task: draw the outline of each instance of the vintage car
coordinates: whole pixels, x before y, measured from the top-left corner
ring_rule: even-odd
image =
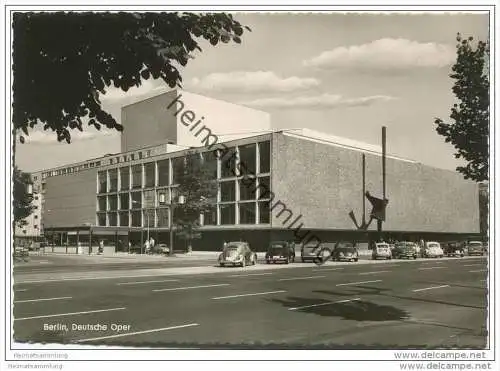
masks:
[[[484,255],[485,251],[483,243],[479,241],[469,241],[467,244],[467,253],[469,256],[476,255],[480,255],[480,256]]]
[[[247,265],[255,265],[257,262],[257,254],[252,251],[248,243],[239,241],[237,242],[229,242],[224,246],[223,251],[218,258],[218,263],[221,267],[226,265],[233,266],[239,266],[244,267]]]
[[[301,245],[301,261],[304,262],[310,261],[311,263],[319,258],[325,258],[331,254],[330,250],[326,248],[323,244],[311,241]]]
[[[267,264],[274,263],[282,262],[286,264],[294,262],[295,258],[295,243],[287,241],[274,241],[270,243],[270,244],[266,253],[265,258]]]
[[[413,242],[410,242],[406,241],[404,242],[397,242],[395,245],[394,249],[392,251],[392,257],[396,259],[400,259],[404,258],[411,259],[409,258],[417,259],[418,255],[417,249],[417,245]]]
[[[437,258],[441,258],[444,256],[444,252],[442,248],[441,247],[440,243],[436,242],[425,242],[425,246],[423,252],[423,257],[428,258],[433,258],[431,257]]]
[[[458,242],[449,242],[444,244],[443,248],[444,256],[453,257],[463,257],[465,254],[463,244],[462,244]]]
[[[348,261],[357,262],[359,258],[359,254],[357,249],[353,243],[341,242],[336,245],[333,251],[332,256],[332,260],[337,261]]]
[[[385,259],[391,259],[392,257],[391,249],[389,244],[385,243],[381,242],[383,243],[375,243],[372,250],[372,259],[375,260],[380,258]]]

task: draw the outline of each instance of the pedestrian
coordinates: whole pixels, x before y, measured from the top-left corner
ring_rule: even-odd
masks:
[[[104,242],[105,241],[101,240],[100,239],[99,246],[98,254],[103,254],[104,246]]]
[[[145,250],[145,254],[149,254],[150,246],[150,241],[148,240],[146,240],[144,244]]]
[[[155,241],[152,236],[150,239],[150,246],[151,250],[153,250],[155,246]]]

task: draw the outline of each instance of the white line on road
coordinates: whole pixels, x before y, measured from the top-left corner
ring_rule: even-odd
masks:
[[[282,293],[287,292],[284,290],[281,290],[277,291],[273,291],[256,293],[244,294],[235,295],[227,296],[215,297],[211,299],[215,300],[225,299],[242,297],[251,296],[255,296],[271,294]]]
[[[35,319],[43,318],[58,317],[76,315],[87,314],[104,312],[113,311],[124,310],[127,308],[123,307],[119,307],[121,308],[114,308],[98,310],[86,311],[79,312],[65,313],[38,316],[30,317],[18,318],[14,318],[15,321],[17,321]]]
[[[256,276],[271,275],[274,273],[254,273],[250,274],[242,274],[230,275],[227,277],[239,277]]]
[[[487,280],[486,279],[482,279],[482,280],[479,281],[481,282],[486,282]]]
[[[15,292],[23,292],[27,291],[27,289],[16,289]]]
[[[167,280],[162,280],[144,281],[140,281],[134,282],[136,281],[126,282],[122,282],[116,284],[118,285],[129,285],[142,284],[149,283],[168,282],[177,282],[180,280],[176,279],[169,279]]]
[[[449,287],[449,285],[442,285],[440,286],[436,286],[430,287],[419,289],[411,290],[414,292],[424,291],[429,290],[443,288]]]
[[[317,268],[319,269],[314,269],[311,271],[316,272],[329,271],[344,270],[344,268]]]
[[[359,275],[368,275],[373,274],[384,273],[391,272],[389,271],[385,270],[387,271],[377,271],[367,272],[359,273]]]
[[[418,270],[425,270],[440,269],[447,269],[447,267],[443,267],[439,266],[440,267],[430,267],[418,268]]]
[[[202,288],[218,287],[225,286],[229,286],[229,284],[215,284],[213,285],[209,285],[193,286],[179,287],[175,288],[159,289],[155,289],[151,291],[155,292],[170,291],[184,290]]]
[[[33,302],[46,301],[57,300],[72,299],[72,297],[56,297],[52,298],[42,298],[38,299],[22,300],[14,301],[14,303],[22,303]]]
[[[76,340],[76,342],[86,342],[107,339],[128,336],[137,335],[156,332],[165,331],[182,328],[197,326],[200,324],[194,323],[191,324],[190,324],[168,327],[155,329],[135,332],[120,334],[106,336],[91,338]]]
[[[482,266],[485,264],[466,264],[462,266],[466,267],[478,266]]]
[[[287,310],[292,311],[307,308],[316,307],[320,306],[331,305],[340,303],[344,303],[348,302],[361,300],[360,298],[356,298],[354,299],[350,299],[333,302],[329,302],[316,304],[298,307],[290,308]]]
[[[470,273],[481,272],[485,272],[488,270],[486,269],[482,269],[478,270],[473,270],[469,271]]]
[[[285,278],[277,280],[279,281],[284,281],[301,280],[312,279],[321,278],[325,278],[325,276],[308,276],[306,277],[301,277]]]
[[[371,283],[382,282],[382,280],[381,280],[373,280],[369,281],[365,281],[353,282],[337,284],[336,286],[356,285],[359,284]]]

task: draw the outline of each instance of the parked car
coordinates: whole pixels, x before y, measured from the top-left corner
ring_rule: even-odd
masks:
[[[437,258],[441,258],[444,256],[444,252],[441,246],[438,242],[425,242],[425,245],[423,253],[423,257],[428,258],[433,258],[431,257]]]
[[[332,258],[335,261],[348,261],[357,262],[359,258],[359,254],[357,248],[351,243],[341,243],[337,245],[333,251]]]
[[[312,262],[319,259],[331,256],[331,250],[327,248],[324,244],[320,244],[313,242],[309,242],[301,245],[301,261],[304,262],[310,261]]]
[[[274,241],[269,244],[268,250],[265,256],[266,262],[268,264],[272,263],[283,262],[287,264],[295,261],[295,243],[286,241]]]
[[[450,257],[458,257],[456,256],[463,257],[465,254],[463,244],[462,244],[458,242],[448,242],[443,246],[444,255]]]
[[[479,241],[471,241],[467,243],[467,252],[469,256],[476,255],[480,255],[480,256],[484,255],[485,251],[483,243]]]
[[[406,241],[407,242],[400,242],[396,243],[394,248],[392,251],[392,257],[396,259],[400,259],[404,258],[411,259],[409,258],[417,259],[418,257],[417,246],[414,242],[410,242]]]
[[[161,254],[165,255],[169,254],[170,250],[167,244],[162,244],[164,243],[156,245],[151,249],[151,253],[156,254]]]
[[[224,266],[228,265],[245,267],[247,265],[255,265],[257,262],[257,254],[252,251],[248,243],[239,241],[237,242],[230,242],[225,245],[222,252],[218,258],[218,262],[220,266]]]
[[[388,243],[375,243],[375,245],[372,250],[372,259],[375,260],[380,258],[385,259],[391,259],[392,257],[391,249]]]

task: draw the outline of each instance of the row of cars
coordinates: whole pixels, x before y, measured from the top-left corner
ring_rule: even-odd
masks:
[[[380,243],[376,243],[372,251],[372,259],[385,258],[385,259],[400,258],[410,258],[417,259],[418,257],[427,258],[441,258],[445,256],[450,257],[464,257],[466,254],[470,256],[477,255],[481,256],[486,254],[486,248],[481,241],[470,241],[465,243],[457,242],[448,242],[442,243],[430,241],[431,242],[425,242],[423,248],[413,242],[399,242],[395,244]]]
[[[441,244],[437,242],[425,242],[423,248],[413,242],[404,241],[391,244],[383,242],[373,244],[371,259],[416,259],[420,257],[425,258],[441,258],[445,256],[483,255],[487,252],[485,246],[479,241],[471,241],[466,243],[450,242]],[[302,262],[324,261],[328,260],[357,262],[359,258],[359,252],[355,243],[343,242],[338,242],[334,244],[324,244],[320,246],[313,243],[300,245],[300,258]],[[226,243],[221,254],[219,254],[218,261],[219,266],[244,266],[257,264],[257,254],[252,250],[247,242],[238,241]],[[269,244],[265,257],[266,264],[277,263],[293,263],[296,258],[296,246],[294,242],[284,241],[274,241]]]

